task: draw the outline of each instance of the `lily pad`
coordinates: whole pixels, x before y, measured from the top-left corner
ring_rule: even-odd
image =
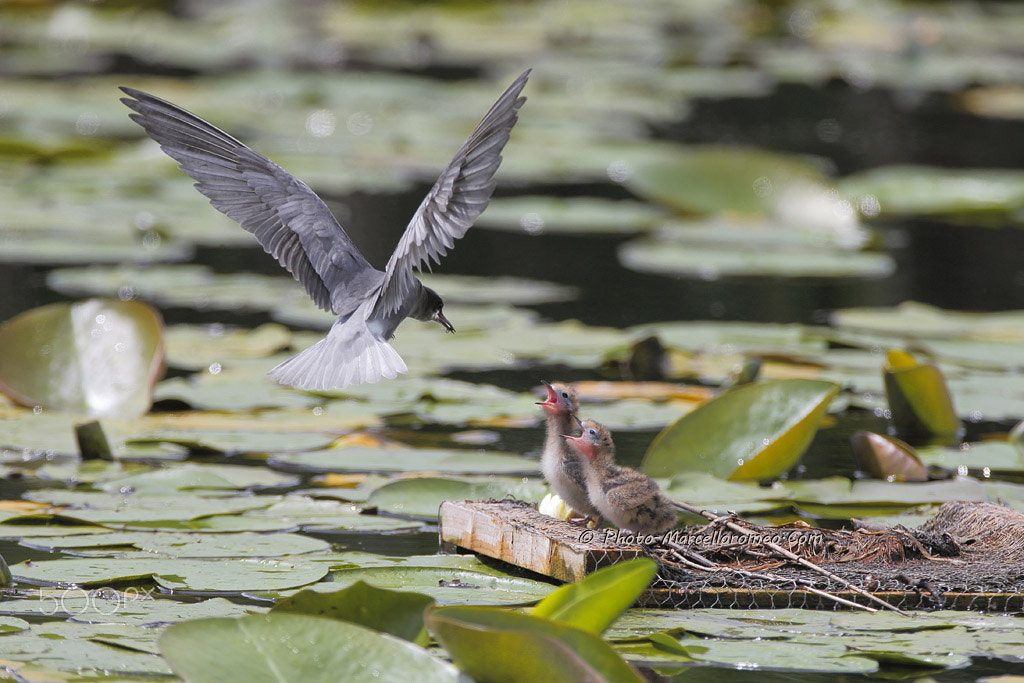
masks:
[[[74,304],[52,304],[23,313],[0,326],[0,388],[21,404],[100,416],[137,416],[145,414],[150,407],[152,391],[163,361],[162,319],[155,310],[139,302],[91,299]]]
[[[640,272],[672,276],[685,276],[707,280],[715,280],[726,277],[882,278],[893,274],[897,265],[887,254],[856,251],[799,249],[771,250],[753,248],[739,249],[727,246],[704,246],[668,237],[631,241],[619,248],[619,259],[624,267]]]
[[[428,612],[427,623],[431,631],[452,657],[467,674],[478,680],[486,680],[495,668],[503,672],[508,680],[542,680],[550,677],[556,680],[642,681],[641,677],[606,643],[594,634],[534,616],[474,607],[434,608]]]
[[[311,587],[314,591],[328,593],[344,589],[358,581],[363,581],[373,586],[395,590],[408,590],[427,595],[435,599],[439,605],[454,604],[496,605],[527,604],[536,602],[556,589],[550,584],[525,578],[446,567],[398,566],[379,566],[363,568],[342,569],[331,572],[330,580]]]
[[[272,613],[305,614],[330,618],[357,624],[425,646],[428,640],[424,620],[424,611],[435,601],[428,596],[408,591],[394,591],[375,587],[358,580],[347,589],[326,594],[309,591],[303,591],[279,601],[272,609]]]
[[[886,393],[894,426],[899,432],[915,436],[954,439],[960,429],[960,424],[942,373],[936,365],[920,363],[908,353],[894,349],[887,354],[887,361],[883,369]]]
[[[484,304],[503,303],[524,306],[570,301],[578,297],[578,290],[573,287],[548,282],[508,276],[500,277],[490,277],[459,275],[424,274],[420,276],[421,282],[441,293],[446,302],[456,302],[466,304]]]
[[[1003,214],[1024,208],[1024,172],[1017,170],[987,169],[954,169],[906,165],[874,168],[845,178],[839,183],[844,193],[852,197],[873,197],[883,215]]]
[[[947,448],[935,446],[917,449],[918,455],[925,464],[963,473],[969,470],[996,472],[1024,472],[1024,454],[1010,443],[1002,442],[980,442],[978,443],[967,443],[955,448]]]
[[[666,215],[655,207],[636,202],[587,197],[566,198],[543,196],[527,197],[501,198],[492,200],[487,210],[476,223],[477,227],[536,235],[543,234],[630,234],[650,229]]]
[[[135,581],[144,583],[151,579],[167,589],[197,591],[217,591],[238,593],[262,590],[281,590],[317,582],[327,574],[327,567],[312,564],[268,559],[223,559],[216,561],[185,559],[160,559],[74,558],[23,563],[13,566],[12,571],[19,580],[42,585],[77,586],[103,585],[115,582]]]
[[[322,679],[325,670],[342,680],[354,681],[405,680],[455,682],[459,677],[456,668],[433,657],[424,649],[406,641],[353,623],[301,614],[272,613],[233,619],[208,619],[191,621],[169,627],[160,640],[161,651],[177,673],[187,680],[199,683],[242,679],[256,683],[267,681],[292,681],[299,682]]]
[[[631,605],[649,585],[657,573],[657,564],[646,558],[639,558],[600,569],[578,582],[562,586],[545,598],[532,609],[530,614],[570,625],[598,636],[615,621],[621,613]]]
[[[165,333],[166,349],[166,358],[169,365],[188,370],[204,370],[216,363],[223,365],[227,359],[244,358],[262,358],[290,347],[292,335],[288,329],[277,323],[266,323],[251,330],[239,329],[227,329],[222,325],[187,325],[181,324],[168,327]]]
[[[708,471],[722,478],[764,480],[777,476],[790,468],[806,450],[830,401],[838,392],[838,384],[813,380],[777,380],[748,385],[727,393],[707,403],[667,428],[652,443],[644,457],[643,469],[652,476],[671,476],[678,472],[688,470]]]
[[[370,495],[367,503],[389,513],[436,520],[442,502],[446,500],[479,500],[509,496],[536,503],[547,493],[547,488],[541,481],[534,479],[489,476],[476,479],[430,478],[401,479],[378,488]]]
[[[690,148],[679,148],[671,160],[649,162],[637,165],[626,182],[630,190],[641,196],[678,211],[692,213],[713,213],[719,211],[754,213],[772,209],[784,196],[789,189],[811,181],[824,182],[823,175],[814,165],[801,158],[751,148],[706,146]]]
[[[434,471],[461,474],[539,474],[539,462],[518,455],[458,449],[370,448],[340,448],[302,453],[279,454],[269,459],[271,465],[297,467],[306,470],[325,472],[383,472]]]
[[[928,477],[927,469],[923,464],[912,447],[902,440],[887,436],[859,430],[850,437],[850,444],[860,469],[869,473],[874,477],[880,479],[910,481],[927,481]]]

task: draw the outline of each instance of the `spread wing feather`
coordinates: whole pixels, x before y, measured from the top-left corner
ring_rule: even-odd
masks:
[[[319,197],[304,183],[218,128],[178,106],[139,90],[121,87],[129,97],[120,100],[136,113],[129,116],[162,146],[163,151],[178,162],[181,170],[198,182],[194,186],[210,200],[211,204],[255,236],[266,251],[272,255],[301,283],[318,306],[342,315],[349,313],[379,284],[383,275],[368,263]]]
[[[441,174],[417,210],[402,236],[385,269],[384,281],[375,307],[375,311],[389,313],[399,308],[415,287],[413,271],[441,259],[453,245],[455,240],[461,238],[488,204],[494,188],[494,175],[502,160],[501,153],[518,118],[517,114],[526,98],[519,96],[530,74],[528,69],[516,79],[495,103]]]

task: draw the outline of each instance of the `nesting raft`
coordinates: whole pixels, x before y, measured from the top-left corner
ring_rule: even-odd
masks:
[[[649,607],[818,608],[835,609],[837,604],[806,588],[819,589],[861,604],[871,604],[866,598],[822,575],[777,557],[753,537],[738,537],[724,529],[708,526],[677,530],[670,537],[677,547],[685,547],[723,567],[721,571],[701,571],[687,565],[675,550],[658,543],[643,545],[614,529],[590,530],[543,515],[526,502],[508,501],[447,502],[442,505],[440,531],[442,542],[564,581],[576,581],[599,568],[639,556],[653,557],[659,564],[658,576],[638,603]],[[935,518],[916,531],[898,527],[869,531],[821,530],[798,524],[766,528],[743,521],[742,525],[901,609],[956,609],[1024,613],[1024,514],[989,503],[958,502],[942,504]]]

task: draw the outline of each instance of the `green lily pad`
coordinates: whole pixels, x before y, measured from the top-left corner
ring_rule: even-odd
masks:
[[[216,363],[223,365],[227,359],[242,358],[263,358],[291,346],[292,333],[281,324],[267,323],[250,330],[240,329],[226,329],[221,325],[189,325],[181,324],[168,327],[165,332],[166,358],[169,365],[188,370],[204,370]]]
[[[324,551],[331,547],[327,542],[307,536],[287,533],[273,534],[246,532],[211,534],[161,532],[110,532],[103,533],[54,536],[28,541],[23,539],[21,544],[28,547],[69,552],[108,550],[112,553],[122,552],[126,549],[136,549],[163,556],[182,558],[223,557],[274,557]]]
[[[501,277],[489,277],[458,275],[424,274],[419,277],[423,283],[441,293],[446,303],[453,302],[478,305],[500,303],[524,306],[570,301],[578,297],[578,289],[549,282],[507,276]]]
[[[636,202],[611,200],[591,197],[564,198],[544,196],[501,198],[492,200],[487,210],[476,223],[477,227],[536,235],[543,234],[626,234],[640,232],[651,228],[666,215],[654,207]]]
[[[329,593],[344,589],[359,581],[381,588],[414,591],[434,598],[439,605],[454,604],[503,605],[534,603],[556,589],[550,584],[525,578],[446,567],[400,566],[379,566],[374,567],[342,569],[331,572],[329,581],[315,585],[310,589],[318,592]]]
[[[344,590],[326,594],[309,591],[303,591],[279,601],[272,609],[272,613],[291,613],[325,617],[357,624],[378,631],[390,634],[422,646],[428,642],[423,612],[435,601],[428,596],[408,591],[394,591],[380,588],[358,581]]]
[[[678,642],[690,651],[695,659],[719,665],[741,668],[755,662],[760,667],[789,671],[841,673],[870,673],[878,670],[878,662],[866,656],[858,656],[839,642],[810,645],[803,643],[788,643],[775,641],[735,640],[715,640],[684,638]],[[707,648],[699,652],[696,647]]]
[[[28,633],[7,635],[2,642],[3,658],[8,661],[29,663],[28,671],[38,669],[46,680],[69,680],[70,676],[79,677],[91,676],[95,679],[113,675],[122,677],[139,676],[143,677],[164,676],[171,674],[171,670],[163,658],[156,655],[108,645],[90,640],[63,637],[52,634],[47,635]]]
[[[264,590],[281,590],[313,583],[323,578],[328,572],[327,567],[312,564],[268,559],[223,559],[216,561],[185,559],[160,559],[74,558],[23,563],[13,566],[12,571],[19,580],[45,585],[85,586],[106,584],[114,582],[155,580],[162,587],[176,590],[241,592]]]
[[[988,169],[955,169],[902,165],[876,168],[849,176],[840,182],[841,189],[848,197],[873,197],[883,215],[1001,214],[1005,214],[1024,207],[1024,172],[1016,170]]]
[[[381,511],[420,518],[436,519],[441,503],[446,500],[477,500],[512,496],[518,499],[538,503],[548,489],[541,481],[534,479],[490,476],[476,479],[427,478],[401,479],[378,488],[369,496],[368,504],[378,507]]]
[[[230,465],[216,465],[189,463],[137,474],[102,479],[99,487],[110,493],[122,492],[163,494],[184,490],[207,489],[221,490],[289,486],[298,483],[298,477],[253,467]]]
[[[263,509],[252,510],[242,515],[242,522],[249,520],[277,520],[295,527],[321,532],[330,531],[361,531],[365,532],[410,531],[422,527],[420,523],[372,515],[360,514],[359,509],[352,505],[330,500],[316,500],[292,494],[281,501]]]
[[[307,681],[323,679],[325,670],[340,680],[354,681],[405,680],[454,682],[460,676],[455,668],[433,657],[424,649],[406,641],[353,623],[301,614],[274,613],[233,619],[206,619],[187,622],[169,627],[160,639],[161,651],[176,672],[187,680],[199,683],[242,679],[256,683],[266,681]]]
[[[155,310],[139,302],[91,299],[74,304],[52,304],[23,313],[0,326],[0,389],[23,405],[102,416],[137,416],[145,414],[150,407],[152,390],[163,360],[162,320]]]
[[[813,380],[778,380],[749,385],[727,393],[707,403],[667,428],[652,443],[644,457],[643,469],[652,476],[671,476],[678,472],[688,470],[708,471],[722,478],[763,480],[775,477],[789,469],[806,450],[830,401],[837,394],[839,387],[833,383]]]
[[[637,165],[626,182],[628,188],[642,197],[681,212],[698,213],[713,213],[719,211],[754,213],[772,209],[791,188],[811,182],[824,182],[823,176],[815,166],[800,158],[752,148],[706,146],[678,149],[670,160],[654,161]]]
[[[703,246],[671,238],[661,237],[630,242],[619,248],[619,259],[623,266],[639,272],[673,276],[685,276],[707,280],[743,276],[773,277],[844,278],[881,278],[895,273],[895,261],[886,254],[856,251],[799,249],[769,250],[754,248],[739,249],[726,246]]]
[[[201,310],[265,310],[303,300],[306,296],[300,285],[287,276],[271,276],[248,273],[219,274],[204,266],[194,265],[121,267],[114,268],[100,267],[71,268],[51,271],[47,278],[47,285],[59,292],[75,295],[87,294],[113,296],[128,292],[131,296],[166,306],[176,306],[194,308]]]
[[[1024,454],[1010,443],[1002,442],[980,442],[978,443],[966,443],[957,448],[947,448],[935,446],[921,448],[917,451],[921,461],[928,465],[945,468],[953,471],[968,470],[987,470],[991,472],[1024,472]]]
[[[511,454],[454,449],[383,448],[354,447],[299,453],[279,454],[270,458],[269,463],[275,466],[282,465],[323,472],[385,472],[434,471],[461,474],[539,474],[539,461]]]
[[[546,597],[531,610],[530,614],[562,623],[599,635],[613,623],[625,609],[629,608],[657,575],[657,564],[646,558],[639,558],[603,568],[589,575],[579,582],[564,585]]]
[[[637,681],[643,680],[610,646],[594,634],[535,616],[475,607],[450,607],[430,609],[426,618],[429,629],[464,672],[478,680],[487,680],[494,670],[502,671],[508,680],[564,680]]]

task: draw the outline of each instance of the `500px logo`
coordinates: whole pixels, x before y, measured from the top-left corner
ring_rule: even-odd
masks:
[[[128,589],[122,592],[111,588],[99,588],[86,591],[80,588],[70,588],[60,592],[39,588],[38,595],[41,605],[40,614],[47,616],[68,615],[75,615],[87,613],[110,615],[116,613],[131,603],[140,600],[150,600],[155,589]]]

